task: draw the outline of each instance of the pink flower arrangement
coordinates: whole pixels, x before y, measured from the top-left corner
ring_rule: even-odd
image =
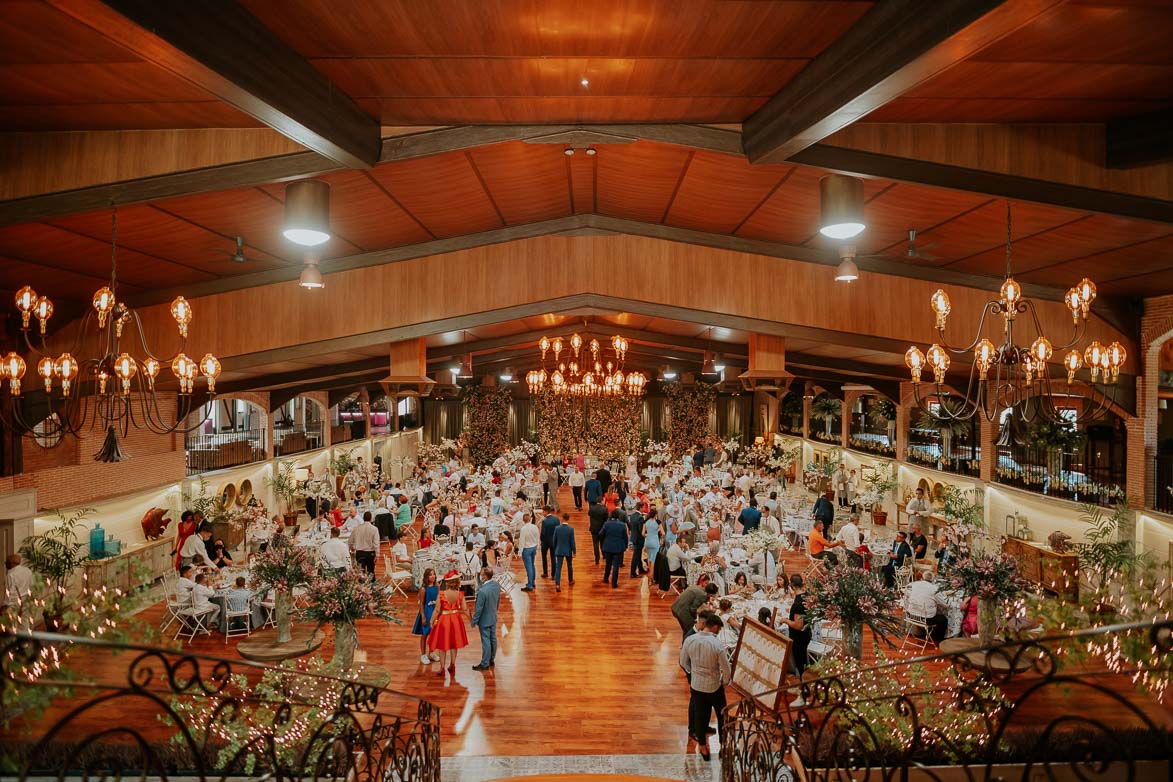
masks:
[[[315,621],[320,625],[331,623],[355,623],[358,619],[375,618],[396,622],[387,588],[383,585],[370,579],[364,571],[358,568],[352,568],[340,574],[319,575],[310,582],[307,596],[310,603],[299,613],[303,619]]]
[[[980,599],[992,599],[997,601],[1014,600],[1026,589],[1028,582],[1019,574],[1017,561],[1012,557],[1004,554],[977,554],[963,559],[948,570],[947,576],[952,587],[967,596],[976,596]]]
[[[256,589],[269,589],[288,594],[295,588],[307,585],[316,575],[316,564],[310,550],[304,547],[293,546],[285,535],[275,534],[266,550],[254,557],[251,563],[251,588]]]
[[[899,594],[896,589],[887,587],[879,575],[852,566],[842,566],[834,569],[824,577],[813,579],[809,582],[805,600],[808,616],[812,619],[816,619],[870,627],[877,638],[887,640],[900,631],[899,623],[895,618],[899,601]]]

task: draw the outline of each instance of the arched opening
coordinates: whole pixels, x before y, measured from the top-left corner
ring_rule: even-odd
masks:
[[[1169,330],[1150,344],[1146,358],[1146,391],[1143,411],[1147,422],[1146,441],[1153,450],[1149,455],[1150,460],[1146,467],[1148,494],[1145,499],[1145,505],[1166,513],[1173,513],[1173,330]]]
[[[322,447],[324,443],[324,429],[327,411],[320,403],[306,396],[297,396],[281,405],[275,412],[274,431],[275,454],[280,455],[298,453]]]
[[[953,417],[961,411],[963,406],[957,399],[945,394],[940,396],[932,395],[926,398],[923,406],[911,408],[910,413],[906,460],[911,463],[920,464],[939,470],[975,477],[979,476],[981,459],[979,421],[980,412],[969,420],[961,420]]]
[[[815,396],[810,405],[810,412],[809,431],[811,438],[838,445],[841,441],[843,406],[843,401],[825,390]]]
[[[267,448],[267,414],[260,407],[246,400],[229,396],[217,398],[205,404],[203,408],[190,414],[192,418],[204,417],[203,425],[184,435],[188,475],[229,467],[265,459]]]
[[[881,393],[868,393],[856,397],[851,406],[850,414],[849,445],[854,449],[883,456],[894,457],[896,453],[896,425],[897,403]]]
[[[366,421],[363,411],[363,400],[366,394],[356,391],[332,406],[329,412],[329,416],[331,436],[330,441],[332,445],[359,439],[366,437]]]

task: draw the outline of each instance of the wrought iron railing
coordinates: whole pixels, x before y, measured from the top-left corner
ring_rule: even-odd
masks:
[[[999,447],[994,478],[996,482],[1052,497],[1105,506],[1111,506],[1124,497],[1125,464],[1095,465],[1086,458],[1086,449],[1071,450],[1018,445]]]
[[[779,702],[787,704],[800,695],[805,704],[775,712],[760,704],[774,702],[773,692],[742,700],[726,709],[721,752],[723,782],[781,782],[785,780],[894,780],[1173,779],[1173,733],[1156,689],[1165,687],[1173,670],[1173,619],[1153,622],[1103,627],[1062,635],[1009,641],[997,646],[886,663],[867,668],[838,665],[835,672],[786,688]]]
[[[324,446],[323,426],[321,422],[317,422],[298,427],[289,427],[275,426],[274,433],[275,451],[277,455],[285,455],[302,452],[319,448]]]
[[[262,428],[209,434],[205,433],[188,433],[185,437],[185,447],[187,458],[187,471],[188,475],[264,460],[266,456],[266,430]]]
[[[975,477],[979,477],[982,454],[977,442],[976,434],[971,432],[964,437],[953,435],[945,437],[938,430],[915,428],[909,428],[906,452],[906,460],[911,463],[920,464],[943,471]]]
[[[866,413],[852,413],[850,424],[848,444],[853,449],[888,457],[894,457],[896,452],[894,430],[885,424],[881,425],[872,421]]]
[[[17,635],[0,633],[0,688],[8,722],[0,736],[6,777],[21,781],[36,778],[228,779],[345,780],[356,782],[440,782],[439,708],[426,701],[357,681],[339,679],[301,667],[276,668],[237,659],[216,658],[169,649],[50,634]],[[36,703],[47,706],[43,713],[18,713]],[[68,653],[68,667],[54,663]]]

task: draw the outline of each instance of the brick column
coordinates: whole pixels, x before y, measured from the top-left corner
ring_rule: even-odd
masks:
[[[998,424],[987,420],[985,416],[979,413],[979,443],[981,460],[979,477],[982,481],[989,482],[993,481],[996,473],[997,455]]]
[[[1149,461],[1145,446],[1145,432],[1146,422],[1144,418],[1129,417],[1125,419],[1126,441],[1126,483],[1125,488],[1130,508],[1143,508],[1146,500],[1146,477]]]

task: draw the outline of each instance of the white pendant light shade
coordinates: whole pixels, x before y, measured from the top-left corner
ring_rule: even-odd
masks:
[[[863,209],[864,200],[862,179],[837,174],[833,174],[822,178],[820,182],[821,210],[820,233],[832,239],[849,239],[861,233],[865,228]]]
[[[304,288],[309,289],[319,289],[324,288],[324,279],[316,263],[307,262],[299,278],[299,285]]]
[[[318,180],[302,180],[287,185],[286,192],[283,234],[290,241],[303,246],[316,246],[327,242],[331,237],[329,223],[329,212],[330,190],[328,183]]]
[[[837,281],[850,282],[859,279],[859,271],[855,262],[849,257],[844,257],[841,261],[837,268],[835,279]]]

